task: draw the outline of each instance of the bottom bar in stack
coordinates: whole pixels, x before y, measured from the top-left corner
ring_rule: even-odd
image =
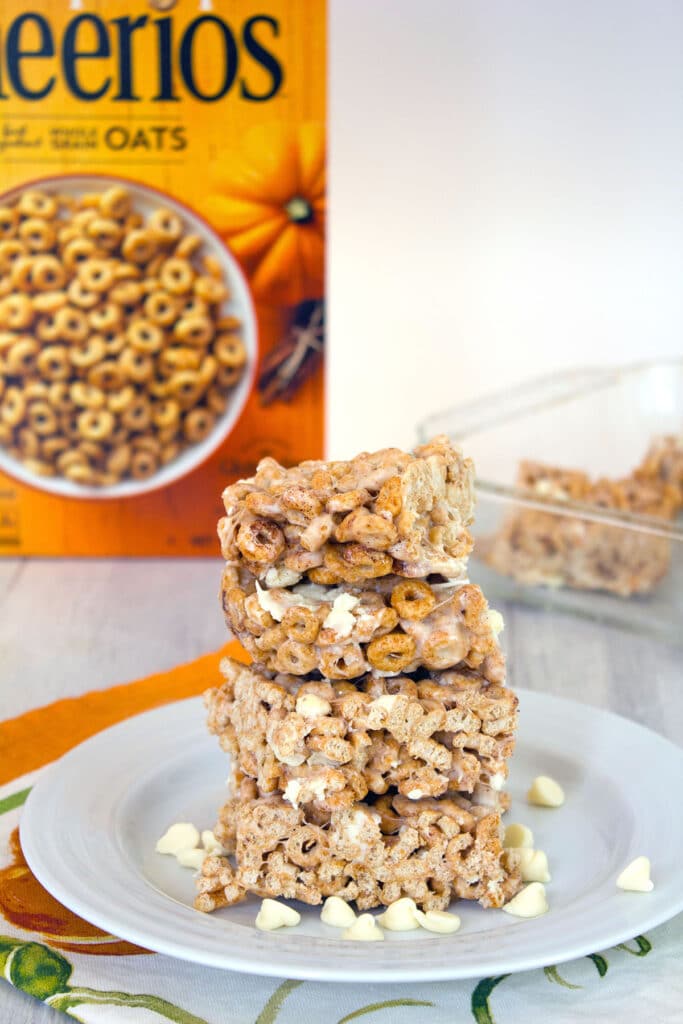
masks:
[[[227,658],[223,663],[224,685],[206,692],[210,729],[233,758],[232,796],[221,810],[215,832],[227,855],[206,858],[198,884],[197,908],[206,912],[243,899],[249,891],[260,896],[292,898],[316,905],[333,894],[367,909],[409,896],[423,909],[444,909],[454,897],[477,900],[485,907],[501,907],[521,887],[519,872],[502,851],[500,815],[510,803],[502,789],[514,743],[517,700],[510,690],[471,671],[424,672],[413,677],[370,674],[353,682],[303,679],[291,676],[268,677]]]

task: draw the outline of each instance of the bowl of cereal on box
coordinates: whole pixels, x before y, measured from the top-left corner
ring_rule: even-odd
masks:
[[[249,288],[237,261],[207,223],[179,201],[148,186],[101,175],[70,175],[22,185],[0,197],[0,469],[22,482],[62,496],[106,498],[133,496],[170,484],[202,464],[229,435],[247,400],[256,362],[258,332]]]

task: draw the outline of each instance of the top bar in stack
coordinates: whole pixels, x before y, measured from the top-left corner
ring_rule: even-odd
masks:
[[[242,568],[267,587],[292,586],[305,575],[310,582],[325,585],[352,584],[389,575],[417,578],[438,574],[447,579],[462,577],[473,542],[468,528],[473,518],[473,465],[446,437],[440,437],[409,454],[393,448],[364,454],[345,462],[308,461],[287,470],[270,458],[262,459],[253,478],[230,485],[223,493],[226,514],[219,524],[222,553],[237,582]]]

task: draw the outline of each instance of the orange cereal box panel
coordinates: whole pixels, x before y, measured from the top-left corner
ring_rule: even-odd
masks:
[[[120,0],[115,9],[99,0],[40,0],[28,9],[18,0],[4,0],[0,19],[0,555],[203,555],[216,551],[215,529],[223,486],[252,472],[259,458],[269,453],[287,464],[322,455],[324,415],[326,136],[326,12],[323,0]]]

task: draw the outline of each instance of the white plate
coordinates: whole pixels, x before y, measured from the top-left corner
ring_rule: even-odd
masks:
[[[461,901],[457,905],[463,927],[453,936],[436,936],[426,932],[386,933],[386,942],[367,944],[341,940],[339,932],[319,922],[319,909],[298,905],[303,921],[296,929],[264,933],[254,927],[258,899],[205,916],[191,909],[194,889],[192,872],[153,852],[155,841],[171,823],[184,819],[209,828],[224,797],[228,760],[205,730],[201,699],[184,701],[134,717],[94,737],[69,753],[43,777],[29,797],[21,822],[22,847],[35,876],[67,907],[110,933],[156,951],[207,965],[281,977],[345,981],[407,981],[477,977],[558,963],[612,946],[664,921],[683,908],[683,874],[680,869],[683,817],[677,811],[683,790],[683,751],[655,734],[618,716],[553,697],[521,691],[520,731],[509,787],[514,801],[508,820],[528,823],[550,860],[552,882],[546,885],[551,911],[541,918],[523,920]],[[561,809],[532,808],[523,798],[531,778],[542,772],[561,780],[568,798]],[[640,853],[650,856],[655,889],[651,894],[626,893],[615,888],[619,870]]]
[[[146,480],[127,479],[110,487],[87,487],[64,478],[37,476],[0,446],[0,469],[16,479],[35,488],[72,498],[107,499],[137,496],[169,485],[192,471],[209,458],[230,434],[242,411],[251,390],[257,362],[257,334],[256,317],[248,284],[237,261],[225,244],[209,224],[193,210],[171,195],[144,184],[112,176],[87,174],[70,174],[22,184],[0,196],[0,202],[12,199],[32,185],[66,195],[79,196],[85,192],[104,190],[113,185],[123,185],[132,193],[135,210],[147,216],[162,205],[179,214],[186,232],[198,235],[204,244],[204,251],[219,260],[224,281],[230,290],[229,298],[221,305],[221,314],[235,316],[242,322],[241,335],[247,354],[247,367],[241,379],[231,393],[225,411],[217,420],[209,435],[202,441],[185,449],[172,461]]]

